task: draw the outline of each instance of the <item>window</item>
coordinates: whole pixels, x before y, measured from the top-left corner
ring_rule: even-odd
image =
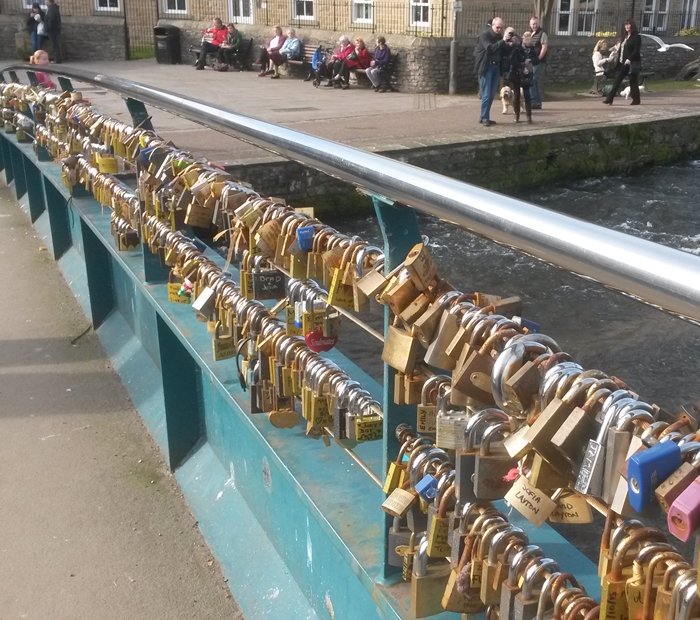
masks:
[[[569,35],[571,31],[572,15],[572,11],[571,0],[559,0],[559,3],[557,17],[557,35]]]
[[[166,13],[187,13],[187,0],[164,0],[164,9]]]
[[[373,23],[373,0],[353,0],[352,11],[352,18],[354,23]]]
[[[426,26],[430,25],[430,4],[429,0],[411,0],[410,11],[411,9],[411,26]]]
[[[667,28],[667,24],[668,0],[645,0],[644,12],[642,18],[641,30],[663,33]]]
[[[293,16],[295,19],[310,20],[314,20],[314,4],[313,0],[293,0]]]
[[[577,23],[577,35],[587,35],[595,33],[596,4],[596,0],[579,0]]]
[[[681,21],[680,28],[691,28],[696,27],[697,19],[697,0],[683,0],[682,6]]]
[[[557,15],[557,35],[590,35],[595,33],[596,29],[596,24],[597,0],[559,0]]]
[[[252,0],[230,0],[229,7],[230,21],[237,24],[253,24]]]
[[[120,11],[120,5],[119,0],[96,0],[96,9],[99,11]]]

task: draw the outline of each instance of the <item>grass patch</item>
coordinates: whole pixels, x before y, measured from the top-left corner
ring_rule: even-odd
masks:
[[[130,51],[130,60],[135,60],[149,58],[153,58],[155,55],[155,47],[152,45],[143,45],[139,46],[133,46]]]

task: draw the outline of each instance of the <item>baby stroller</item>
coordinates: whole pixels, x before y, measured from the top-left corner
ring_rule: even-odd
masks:
[[[318,88],[322,80],[329,78],[327,61],[331,52],[329,49],[323,49],[321,45],[319,45],[314,52],[311,58],[311,70],[308,79],[313,78],[313,86]]]

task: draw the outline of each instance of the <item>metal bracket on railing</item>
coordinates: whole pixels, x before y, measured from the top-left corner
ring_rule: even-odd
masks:
[[[403,261],[413,246],[421,241],[421,237],[416,210],[374,193],[366,192],[371,197],[384,242],[385,273],[389,272]],[[393,429],[402,423],[415,424],[415,407],[408,405],[398,405],[394,403],[394,386],[396,370],[385,363],[384,368],[383,393],[384,428],[383,463],[395,460],[400,448]],[[388,562],[388,535],[392,519],[387,515],[385,522],[385,544],[384,577],[388,578],[400,572],[399,568],[390,566]],[[389,307],[384,308],[384,332],[385,338],[391,319]]]
[[[73,92],[74,90],[72,83],[70,79],[64,76],[57,76],[57,80],[61,88],[65,92]]]
[[[148,131],[155,131],[151,121],[151,117],[148,113],[145,104],[141,101],[128,97],[124,97],[127,108],[131,116],[134,127],[142,128]]]

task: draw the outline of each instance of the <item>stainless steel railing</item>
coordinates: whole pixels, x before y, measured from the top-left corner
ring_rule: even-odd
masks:
[[[700,323],[700,257],[566,216],[401,162],[213,106],[205,102],[135,82],[75,68],[42,66],[42,71],[63,75],[82,82],[98,85],[242,140],[288,159],[296,161],[351,184],[460,226],[472,232],[573,273],[598,282],[607,287],[695,323]],[[33,65],[15,64],[1,70],[34,70]]]

